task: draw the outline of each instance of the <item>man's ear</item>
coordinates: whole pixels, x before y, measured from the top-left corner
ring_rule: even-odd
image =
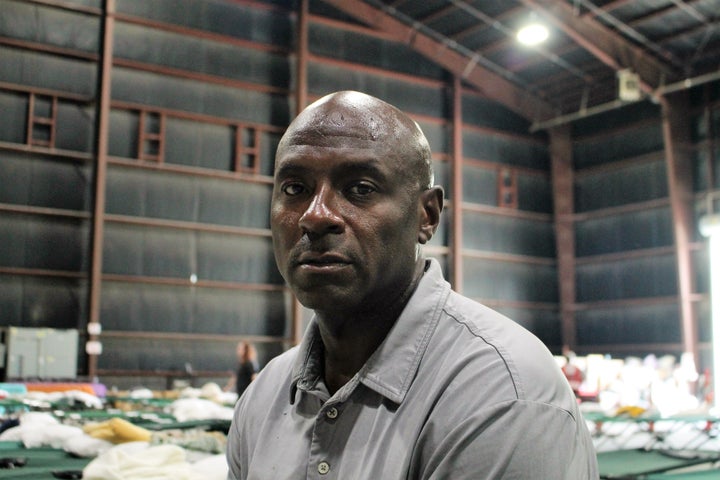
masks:
[[[418,243],[425,244],[430,240],[439,226],[440,216],[443,209],[444,195],[442,187],[438,186],[434,186],[420,193],[418,209],[420,209],[420,221],[418,235]]]

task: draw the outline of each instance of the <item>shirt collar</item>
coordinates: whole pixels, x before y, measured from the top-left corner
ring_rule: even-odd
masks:
[[[350,383],[360,382],[394,402],[400,404],[406,396],[439,318],[441,310],[450,291],[450,287],[443,277],[441,267],[436,260],[429,258],[427,270],[400,316],[386,338]],[[317,384],[321,374],[323,349],[318,327],[313,317],[301,342],[293,371],[290,393],[290,402],[294,402],[296,389],[309,390]]]

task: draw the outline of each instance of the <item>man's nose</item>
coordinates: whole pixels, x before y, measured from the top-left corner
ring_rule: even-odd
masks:
[[[316,192],[307,208],[299,220],[299,225],[302,230],[307,233],[321,234],[330,233],[340,233],[342,230],[342,218],[336,211],[335,199],[331,189],[323,187]]]

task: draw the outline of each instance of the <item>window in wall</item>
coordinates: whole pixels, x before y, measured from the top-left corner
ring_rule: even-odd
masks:
[[[498,206],[508,208],[518,208],[517,182],[517,174],[515,170],[507,168],[501,168],[498,175]]]
[[[139,115],[138,136],[138,159],[155,161],[159,163],[163,162],[163,153],[164,133],[165,117],[162,113],[150,111],[141,110]]]
[[[54,147],[55,133],[55,120],[57,109],[57,97],[41,95],[30,93],[29,96],[28,117],[27,138],[27,144],[32,145],[42,146],[50,148]]]
[[[241,124],[236,127],[235,146],[235,170],[238,172],[253,174],[257,174],[259,169],[260,143],[260,130],[249,126],[245,126]]]

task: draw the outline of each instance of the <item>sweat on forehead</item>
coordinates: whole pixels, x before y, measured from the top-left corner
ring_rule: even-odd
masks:
[[[344,91],[328,95],[315,102],[302,111],[289,127],[284,141],[292,143],[295,138],[307,140],[313,137],[320,141],[324,136],[332,137],[347,137],[373,141],[384,139],[408,139],[416,136],[419,132],[414,122],[397,108],[374,97],[359,92],[349,91]]]

